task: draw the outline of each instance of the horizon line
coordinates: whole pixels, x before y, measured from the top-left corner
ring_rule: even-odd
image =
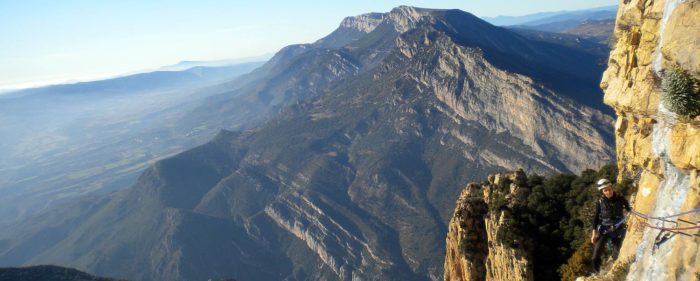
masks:
[[[196,65],[188,68],[177,70],[168,70],[163,68],[176,66],[183,63],[209,63],[231,61],[230,64],[235,64],[259,61],[265,61],[272,57],[275,53],[267,53],[256,56],[251,56],[219,59],[207,60],[198,60],[184,59],[174,63],[151,68],[146,68],[124,72],[118,72],[107,74],[106,73],[67,78],[60,78],[46,79],[34,81],[0,85],[0,95],[12,92],[40,88],[63,85],[71,85],[80,83],[93,82],[118,78],[134,75],[162,71],[183,71],[192,68],[197,67]]]

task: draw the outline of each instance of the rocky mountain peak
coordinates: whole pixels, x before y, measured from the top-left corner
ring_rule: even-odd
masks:
[[[347,17],[340,23],[339,29],[347,29],[364,33],[369,33],[382,23],[392,24],[398,33],[402,33],[416,27],[419,22],[426,21],[437,18],[447,10],[421,8],[403,5],[397,7],[386,13],[370,13]],[[468,14],[468,13],[460,11],[461,13]]]
[[[418,8],[409,6],[400,6],[393,9],[389,12],[388,17],[393,24],[396,31],[402,33],[416,27],[417,23],[423,20],[431,18],[432,12],[438,10]]]
[[[386,13],[369,13],[356,16],[347,17],[342,21],[337,29],[327,36],[315,42],[315,46],[336,48],[341,47],[358,40],[365,35],[376,31],[382,35],[378,37],[389,37],[403,33],[416,27],[419,22],[428,21],[434,21],[437,12],[445,10],[419,8],[408,6],[399,6]],[[386,27],[379,31],[375,30],[382,25]],[[393,35],[386,33],[389,30],[393,30]]]
[[[364,33],[368,33],[374,30],[385,18],[385,13],[369,13],[356,16],[346,17],[341,23],[339,28],[345,28],[359,31]]]

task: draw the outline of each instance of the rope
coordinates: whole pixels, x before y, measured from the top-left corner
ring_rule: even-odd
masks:
[[[665,216],[661,216],[659,217],[647,215],[632,209],[631,213],[647,220],[652,219],[659,220],[663,220],[688,214],[696,212],[700,212],[700,208],[696,208],[691,210],[676,214]],[[661,227],[652,225],[647,222],[643,222],[644,226],[654,229],[665,231],[680,231],[687,230],[700,229],[700,225],[691,226],[685,227]],[[614,229],[617,229],[619,226],[627,221],[629,214],[619,222],[614,225]],[[670,220],[666,222],[671,222]]]
[[[644,223],[645,226],[650,228],[667,231],[680,231],[687,230],[700,229],[700,225],[685,227],[674,227],[676,228],[662,227],[654,226],[647,223]]]
[[[620,226],[626,222],[629,216],[629,214],[611,227],[613,228],[605,228],[602,224],[597,227],[596,229],[601,233],[605,233],[617,231]]]
[[[700,208],[696,208],[691,210],[677,214],[670,215],[666,216],[657,217],[644,214],[636,211],[637,210],[632,209],[631,212],[636,215],[642,217],[646,219],[654,219],[661,220],[669,218],[676,217],[700,211]]]
[[[700,208],[697,208],[684,212],[676,214],[665,216],[656,217],[641,213],[633,209],[632,208],[631,213],[635,215],[648,220],[651,219],[660,220],[664,220],[670,218],[676,217],[700,211]],[[664,227],[656,226],[652,225],[647,222],[643,222],[644,226],[654,229],[665,231],[680,231],[687,230],[700,229],[700,225],[691,226],[685,227]]]

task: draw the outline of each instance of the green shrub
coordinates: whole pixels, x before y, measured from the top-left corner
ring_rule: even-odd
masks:
[[[460,240],[459,245],[460,253],[468,259],[472,259],[475,258],[477,252],[480,251],[479,247],[479,243],[483,243],[481,235],[475,234],[477,233],[472,233],[472,235],[467,235],[464,239]]]
[[[530,240],[532,239],[523,233],[522,229],[523,225],[517,220],[511,220],[508,224],[508,226],[502,228],[498,231],[496,239],[506,247],[516,249],[528,249],[531,245]]]
[[[662,89],[663,93],[662,97],[665,107],[684,118],[692,118],[695,116],[700,115],[700,82],[694,78],[686,71],[682,69],[678,66],[674,66],[669,72],[665,74],[662,80]]]
[[[502,179],[501,179],[498,185],[498,190],[502,192],[506,192],[510,190],[511,180],[508,178],[504,178]]]
[[[568,260],[566,264],[562,265],[560,272],[562,276],[562,281],[573,281],[579,276],[584,276],[588,274],[592,270],[591,266],[592,244],[590,243],[583,243],[574,253]]]
[[[489,211],[495,213],[507,208],[507,204],[508,202],[504,193],[497,192],[493,192],[495,193],[492,193],[493,198],[489,201]]]

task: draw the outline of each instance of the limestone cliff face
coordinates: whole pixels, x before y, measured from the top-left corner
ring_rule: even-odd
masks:
[[[447,107],[437,107],[438,110],[448,112],[461,122],[474,122],[490,130],[514,136],[522,140],[524,145],[520,147],[511,147],[514,151],[526,152],[532,162],[521,161],[497,152],[482,152],[481,157],[488,162],[512,170],[522,168],[529,171],[542,171],[537,166],[562,172],[572,171],[577,172],[601,166],[610,161],[607,155],[609,147],[605,142],[607,133],[601,129],[614,122],[609,116],[597,110],[579,106],[559,93],[543,88],[529,77],[499,69],[485,59],[484,51],[457,45],[449,38],[427,31],[416,35],[421,38],[421,45],[398,37],[397,42],[400,51],[406,58],[416,62],[412,72],[405,74],[427,88],[433,90],[436,96]],[[468,137],[457,136],[468,146],[472,146],[476,141]],[[481,87],[490,84],[497,85],[493,88]],[[557,162],[563,163],[564,169]]]
[[[510,247],[499,241],[499,233],[509,227],[508,223],[510,216],[507,211],[490,211],[487,206],[502,195],[498,187],[505,184],[510,185],[505,197],[508,205],[517,204],[524,187],[525,174],[520,171],[509,174],[499,174],[489,177],[488,183],[481,186],[474,184],[469,184],[460,195],[453,217],[448,227],[448,234],[446,242],[446,252],[444,280],[534,280],[533,273],[533,266],[530,260],[531,253],[521,249]]]
[[[356,30],[361,32],[368,33],[375,29],[379,24],[381,24],[385,17],[384,13],[370,13],[352,17],[348,17],[343,20],[340,25],[340,28],[346,28]]]
[[[694,0],[681,1],[673,0],[626,0],[620,2],[614,35],[616,41],[609,59],[609,66],[604,75],[601,85],[605,92],[605,103],[613,107],[618,115],[616,126],[617,159],[621,178],[633,178],[639,187],[633,198],[633,209],[659,217],[697,208],[700,204],[700,116],[692,120],[679,121],[674,114],[668,111],[660,101],[661,94],[660,83],[664,71],[677,64],[696,78],[700,77],[700,1]],[[700,241],[697,230],[665,233],[641,225],[641,220],[632,220],[620,257],[634,257],[627,280],[691,280],[700,269],[700,252],[698,248]],[[685,227],[692,225],[685,222],[698,222],[700,214],[695,213],[674,218],[663,226]],[[662,226],[663,222],[649,219],[648,224]],[[671,237],[661,243],[655,238],[665,236]]]

